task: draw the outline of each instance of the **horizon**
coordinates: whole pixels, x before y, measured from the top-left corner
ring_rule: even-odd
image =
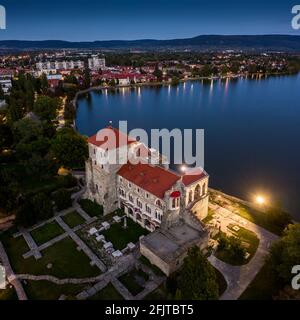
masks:
[[[120,41],[124,42],[129,41],[165,41],[174,40],[191,39],[201,37],[209,36],[214,37],[212,36],[231,37],[252,37],[275,36],[296,37],[300,37],[300,34],[233,34],[229,35],[225,34],[201,34],[199,35],[181,38],[145,38],[125,39],[121,39],[91,40],[79,40],[57,39],[42,39],[38,40],[22,39],[0,39],[0,42],[10,41],[31,42],[48,42],[52,41],[63,42],[77,43],[90,42],[105,42]]]

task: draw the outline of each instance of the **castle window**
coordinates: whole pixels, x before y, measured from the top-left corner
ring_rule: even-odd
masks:
[[[141,210],[143,207],[143,205],[139,199],[137,199],[137,205]]]
[[[146,212],[150,214],[152,213],[151,209],[147,204],[146,206]]]
[[[96,191],[98,192],[99,191],[98,184],[96,184]]]
[[[129,197],[129,201],[132,203],[134,203],[134,200],[132,195],[130,193]]]
[[[176,201],[175,197],[172,201],[172,207],[173,209],[176,208]]]

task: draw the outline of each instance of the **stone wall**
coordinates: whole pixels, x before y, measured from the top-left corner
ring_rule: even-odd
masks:
[[[148,259],[152,264],[156,266],[163,272],[168,276],[172,273],[171,269],[168,263],[159,258],[157,255],[146,247],[142,240],[141,239],[140,246],[140,253]]]

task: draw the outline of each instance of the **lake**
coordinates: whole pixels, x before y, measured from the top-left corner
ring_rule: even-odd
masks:
[[[300,130],[300,74],[295,76],[281,76],[258,79],[251,79],[200,81],[192,81],[181,84],[177,87],[168,86],[118,89],[117,91],[97,91],[79,99],[78,104],[76,124],[79,132],[85,135],[92,135],[113,121],[113,125],[118,126],[118,120],[128,120],[128,129],[143,128],[148,131],[152,128],[205,129],[205,169],[210,175],[210,186],[231,194],[250,200],[258,193],[263,193],[268,197],[270,202],[281,202],[295,217],[300,218],[300,150],[299,146]]]

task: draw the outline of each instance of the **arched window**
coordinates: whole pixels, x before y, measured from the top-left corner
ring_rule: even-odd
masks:
[[[205,196],[206,194],[206,184],[205,182],[202,188],[202,196]]]
[[[193,193],[192,189],[189,193],[189,202],[190,204],[193,200]]]
[[[197,200],[199,200],[201,197],[201,186],[198,184],[195,189],[195,195],[194,199]]]

